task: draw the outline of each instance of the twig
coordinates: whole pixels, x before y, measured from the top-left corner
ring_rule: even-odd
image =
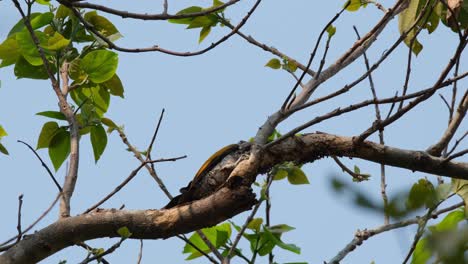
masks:
[[[60,194],[57,194],[57,196],[55,199],[45,211],[31,224],[21,232],[21,236],[23,235],[30,230],[46,216],[54,206],[57,202],[60,196]],[[3,246],[15,240],[15,239],[19,239],[17,235],[0,244],[0,246]],[[1,251],[3,251],[4,250],[0,250]]]
[[[327,263],[330,264],[339,264],[348,254],[354,250],[359,246],[366,240],[371,237],[384,232],[400,228],[419,223],[422,217],[420,216],[414,218],[391,224],[387,224],[373,229],[365,229],[361,231],[359,229],[356,233],[355,237],[334,257]],[[430,217],[435,219],[440,215],[458,208],[464,205],[464,201],[432,213]]]
[[[148,160],[151,152],[152,150],[153,145],[157,136],[161,123],[164,116],[165,109],[163,108],[160,115],[157,125],[147,150],[146,160]]]
[[[398,102],[402,100],[407,100],[413,98],[418,98],[427,94],[432,93],[444,87],[448,86],[452,82],[449,80],[438,85],[404,96],[397,97],[393,97],[382,99],[376,101],[372,99],[360,102],[349,106],[344,108],[338,108],[326,114],[317,117],[295,128],[284,134],[280,137],[269,143],[265,144],[264,148],[268,148],[290,137],[311,126],[333,117],[365,107],[370,105],[377,104],[385,104]]]
[[[99,206],[101,205],[109,199],[118,192],[135,177],[138,173],[145,165],[145,164],[152,163],[163,162],[172,161],[176,161],[180,159],[186,158],[185,154],[184,156],[177,157],[173,158],[165,159],[151,160],[143,162],[134,170],[133,170],[127,178],[120,184],[110,193],[94,205],[89,208],[84,212],[82,213],[84,214],[88,213],[95,209]]]
[[[135,53],[148,52],[152,52],[154,51],[164,53],[169,55],[185,57],[191,56],[195,56],[203,54],[211,50],[227,40],[232,36],[245,24],[252,14],[256,9],[262,0],[257,0],[256,2],[243,18],[239,24],[229,33],[210,45],[206,48],[197,51],[191,52],[182,52],[174,51],[162,48],[157,45],[154,45],[150,47],[142,48],[127,48],[119,46],[114,43],[108,38],[99,32],[88,22],[87,22],[76,8],[71,8],[74,14],[80,21],[86,29],[90,31],[107,44],[109,49],[117,50],[123,52]]]
[[[21,240],[22,234],[21,220],[22,216],[21,215],[23,200],[23,194],[20,194],[18,198],[18,207],[17,224],[17,229],[18,233],[16,243],[17,243]]]
[[[296,64],[300,70],[305,71],[311,76],[313,77],[316,73],[312,70],[311,69],[307,69],[305,65],[302,64],[296,60],[275,48],[262,43],[251,36],[245,34],[239,30],[235,33],[238,35],[242,38],[246,40],[248,42],[270,53],[279,57],[280,58],[284,58],[288,60],[290,62],[292,62]],[[231,24],[225,19],[218,15],[218,19],[226,26],[232,30],[235,27]]]
[[[454,154],[453,154],[445,159],[444,162],[447,162],[458,157],[460,157],[468,153],[468,149],[465,149],[465,150],[458,152]]]
[[[402,92],[402,95],[406,95],[408,88],[410,78],[411,74],[411,66],[413,51],[414,44],[418,35],[418,34],[422,31],[418,30],[411,39],[408,51],[407,59],[407,63],[405,79]],[[399,105],[398,110],[402,110],[401,109],[403,106],[403,100]]]
[[[378,2],[374,0],[367,0],[367,2],[373,4],[380,10],[385,13],[389,11],[383,6],[383,5]]]
[[[448,109],[449,113],[449,119],[451,119],[452,111],[450,104],[448,102],[442,94],[439,94],[440,97],[445,104]]]
[[[422,102],[426,101],[429,98],[434,94],[435,90],[434,91],[421,96],[417,98],[388,118],[378,123],[374,123],[370,128],[365,131],[357,138],[355,142],[359,143],[368,137],[376,131],[385,127],[391,124],[397,120],[401,117],[406,113]],[[463,51],[466,46],[467,42],[468,31],[465,31],[464,36],[464,40],[460,42],[453,56],[449,61],[449,62],[446,66],[441,73],[439,77],[433,86],[433,87],[437,87],[440,83],[441,84],[453,67],[455,63],[457,58],[461,55]]]
[[[219,6],[212,8],[204,9],[203,11],[183,14],[179,14],[175,15],[167,14],[167,0],[163,3],[164,9],[163,14],[157,14],[135,13],[115,9],[105,6],[86,2],[76,1],[62,0],[58,0],[59,3],[70,8],[87,8],[97,10],[124,18],[130,18],[144,20],[167,20],[172,19],[193,18],[203,16],[210,14],[215,13],[236,3],[241,0],[231,0]]]
[[[384,204],[384,208],[386,208],[388,204],[388,198],[386,192],[386,186],[387,188],[386,180],[386,176],[385,167],[384,163],[381,163],[380,166],[381,177],[380,186],[382,199]],[[371,91],[374,100],[377,101],[378,99],[374,83],[373,78],[371,73],[369,73],[368,78]],[[381,122],[381,114],[380,109],[378,104],[375,104],[375,113],[377,122]],[[379,129],[379,142],[381,145],[385,145],[384,136],[384,129]],[[369,61],[366,52],[364,51],[363,56],[367,72],[370,70]],[[386,212],[384,215],[384,224],[389,224],[389,216]],[[354,25],[353,28],[356,34],[358,39],[360,39],[360,35],[356,27]],[[403,102],[401,100],[401,105]]]
[[[468,134],[468,131],[466,131],[460,139],[456,140],[454,145],[453,145],[451,149],[447,154],[447,156],[452,154],[456,148],[461,142]]]
[[[459,127],[462,121],[465,116],[468,109],[468,88],[465,93],[461,99],[460,103],[449,124],[446,130],[438,142],[427,149],[426,151],[432,155],[436,156],[440,156],[442,151],[447,148],[450,141]]]
[[[154,168],[154,166],[150,166],[149,164],[145,164],[145,167],[161,189],[166,196],[170,199],[173,197],[168,190],[164,183],[160,178],[156,172]],[[117,129],[117,130],[122,140],[122,141],[134,155],[140,162],[144,163],[146,161],[145,160],[140,152],[129,142],[128,138],[122,129]]]
[[[229,263],[229,261],[232,257],[234,253],[236,247],[242,237],[242,236],[246,230],[248,225],[252,220],[261,205],[264,200],[262,199],[256,204],[251,213],[250,213],[241,229],[238,233],[226,257],[223,262],[223,264]],[[271,175],[270,174],[267,180],[267,186],[264,188],[267,190],[269,189],[271,185],[273,180],[273,176]]]
[[[125,238],[121,238],[119,241],[106,250],[100,254],[94,254],[91,249],[91,253],[93,254],[93,257],[88,257],[79,264],[85,264],[91,262],[95,260],[98,260],[107,255],[112,253],[121,246],[121,244],[127,239]]]
[[[26,16],[17,0],[12,0],[22,17],[25,25],[38,51],[54,91],[59,101],[60,110],[65,116],[70,126],[70,161],[68,174],[66,175],[62,195],[62,199],[60,207],[60,217],[68,217],[70,214],[70,201],[73,194],[77,178],[79,158],[79,129],[78,124],[71,108],[61,90],[60,85],[54,75],[43,49],[40,45],[40,43],[32,27],[28,16]],[[30,4],[28,4],[28,8],[30,8]]]
[[[40,161],[42,166],[45,168],[48,173],[50,177],[53,181],[60,193],[64,192],[63,191],[60,185],[54,176],[49,168],[35,150],[27,143],[21,140],[17,140],[17,142],[21,143],[27,146],[35,155],[39,160]]]
[[[223,257],[221,254],[213,244],[206,236],[203,232],[202,230],[196,230],[195,232],[198,234],[203,241],[213,253],[220,261],[223,261]]]
[[[77,243],[77,245],[87,250],[89,254],[90,252],[94,254],[96,254],[92,252],[93,248],[93,247],[90,246],[84,242],[79,242],[81,243]],[[103,264],[110,264],[105,258],[101,257],[100,260]]]
[[[143,253],[143,239],[138,240],[140,241],[139,253],[138,256],[137,260],[137,264],[140,264],[141,262],[142,257]]]
[[[167,15],[168,13],[168,0],[164,0],[163,5],[163,13],[161,14]]]
[[[214,264],[218,264],[218,262],[213,258],[194,244],[188,239],[184,236],[186,235],[177,235],[178,238],[184,241],[195,249],[201,254],[203,255]]]
[[[348,1],[341,11],[336,14],[323,28],[320,34],[310,55],[308,62],[306,66],[306,70],[302,72],[301,77],[300,75],[299,79],[293,87],[281,106],[281,111],[287,110],[285,109],[296,90],[299,85],[300,84],[307,73],[307,70],[310,68],[315,56],[322,38],[326,31],[328,27],[332,25],[340,16],[346,9],[349,5],[352,2]],[[318,79],[317,76],[316,79]]]
[[[344,165],[336,156],[332,156],[332,158],[342,170],[352,176],[353,178],[354,179],[360,182],[368,179],[369,175],[357,173],[354,172]]]

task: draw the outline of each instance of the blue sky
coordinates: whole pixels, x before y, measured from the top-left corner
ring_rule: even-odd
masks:
[[[157,169],[173,194],[188,182],[203,162],[215,151],[225,145],[252,137],[260,125],[279,107],[295,81],[288,73],[263,67],[273,56],[235,36],[208,53],[197,57],[181,58],[157,53],[131,54],[120,53],[118,73],[125,87],[125,99],[113,98],[108,114],[117,124],[125,126],[125,131],[133,144],[144,150],[150,140],[161,109],[165,107],[166,113],[154,150],[153,157],[168,157],[188,155],[187,159],[172,163],[158,164]],[[383,216],[356,208],[347,196],[339,196],[330,189],[330,176],[335,175],[350,183],[350,177],[342,173],[330,158],[303,166],[311,185],[292,186],[284,182],[276,182],[272,187],[272,224],[286,223],[297,228],[284,236],[284,241],[294,243],[302,248],[302,255],[296,255],[279,249],[274,252],[278,262],[298,262],[321,263],[330,259],[351,240],[356,229],[373,228],[383,224]],[[56,189],[32,153],[16,141],[20,139],[35,145],[42,125],[48,119],[34,115],[40,111],[57,110],[57,102],[48,81],[16,80],[10,67],[0,70],[0,122],[10,135],[1,142],[10,150],[10,157],[0,156],[1,177],[0,194],[4,206],[0,234],[1,240],[16,233],[17,195],[24,193],[23,220],[25,226],[35,219],[55,197]],[[296,1],[264,1],[242,31],[300,61],[305,63],[321,29],[341,7],[345,1]],[[72,213],[80,213],[112,190],[138,165],[116,134],[112,134],[101,160],[95,165],[88,137],[83,138],[78,182],[72,204]],[[160,46],[181,51],[199,50],[228,32],[226,28],[215,28],[203,44],[198,44],[198,31],[184,30],[183,26],[159,22],[139,21],[114,17],[112,20],[124,36],[117,44],[130,47]],[[439,97],[435,96],[385,130],[387,144],[395,147],[423,150],[440,138],[447,123],[447,111]],[[441,26],[433,35],[422,34],[423,51],[414,61],[410,91],[424,88],[433,83],[453,52],[458,37]],[[369,263],[373,260],[378,264],[397,263],[402,261],[411,243],[415,226],[371,238],[345,259],[342,263]],[[127,209],[160,208],[168,201],[148,174],[142,171],[135,180],[105,204],[105,208],[117,208],[125,203]],[[356,13],[345,13],[336,24],[337,32],[331,43],[327,64],[331,63],[355,42],[354,24],[363,36],[383,14],[371,5]],[[387,63],[374,73],[378,96],[391,96],[403,86],[408,48],[400,46]],[[314,126],[305,131],[320,131],[347,136],[359,134],[372,124],[374,117],[373,106]],[[339,107],[371,98],[367,80],[349,94],[295,115],[278,127],[282,133],[306,121]],[[172,238],[167,240],[145,241],[143,263],[184,263],[183,242]],[[435,176],[387,167],[389,195],[394,195],[422,177],[435,181]],[[317,97],[351,82],[365,71],[361,58],[318,89]],[[379,200],[379,166],[362,160],[341,159],[349,166],[357,165],[372,176],[371,180],[355,185],[362,191]],[[368,52],[371,63],[376,61],[398,36],[397,20],[393,20]],[[11,1],[0,1],[0,40],[4,39],[19,16]],[[106,258],[113,263],[135,263],[138,253],[139,241],[128,241],[114,254]],[[161,2],[141,1],[105,3],[124,10],[152,13],[161,11]],[[83,250],[72,247],[46,259],[41,263],[56,263],[63,258],[74,264],[86,256]],[[227,16],[237,23],[254,1],[243,1],[227,11]],[[192,5],[209,6],[211,1],[177,1],[169,1],[171,13]],[[43,227],[55,220],[59,212],[55,209],[37,228]],[[107,247],[113,240],[103,239],[89,242],[96,247]],[[246,217],[246,212],[233,219],[241,224]],[[65,171],[62,167],[56,174],[62,183]],[[381,1],[389,8],[395,1]],[[41,150],[40,154],[49,162],[46,151]],[[461,81],[459,86],[465,90],[467,81]],[[459,131],[467,131],[466,121]],[[451,90],[445,89],[441,93],[448,96]],[[190,263],[207,263],[204,259]],[[463,69],[466,56],[461,60]]]

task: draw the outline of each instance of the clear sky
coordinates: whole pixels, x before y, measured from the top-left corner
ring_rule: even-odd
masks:
[[[263,67],[273,56],[235,36],[208,53],[197,57],[181,58],[157,53],[131,54],[120,53],[118,73],[125,87],[125,99],[113,98],[107,115],[124,128],[130,141],[141,149],[145,148],[150,140],[161,109],[166,108],[166,115],[156,142],[153,157],[171,157],[188,154],[187,159],[172,163],[158,164],[157,169],[173,194],[188,182],[203,162],[220,147],[254,136],[259,126],[279,107],[295,81],[288,73]],[[276,181],[272,187],[272,224],[286,223],[297,228],[284,236],[284,240],[302,247],[302,254],[298,255],[279,249],[274,250],[278,263],[307,261],[313,264],[329,260],[351,240],[356,229],[373,228],[383,224],[383,215],[356,208],[347,196],[339,196],[331,190],[329,182],[333,174],[350,183],[350,177],[341,172],[330,158],[303,166],[311,185],[294,186]],[[35,146],[42,125],[48,119],[34,115],[40,111],[57,110],[57,101],[48,81],[16,80],[11,67],[0,69],[0,122],[10,135],[1,142],[10,150],[10,156],[0,156],[0,197],[3,205],[0,232],[1,241],[16,234],[17,195],[24,194],[23,227],[34,220],[55,198],[57,191],[33,154],[16,140],[21,139]],[[342,6],[345,1],[263,1],[242,31],[304,63],[321,29]],[[80,213],[116,187],[138,164],[116,133],[110,135],[108,145],[100,161],[95,166],[88,136],[83,137],[78,181],[72,204],[72,214]],[[159,22],[123,20],[114,16],[112,20],[124,36],[118,43],[123,46],[140,47],[155,45],[181,51],[199,50],[228,32],[226,28],[215,28],[202,45],[197,44],[198,31],[184,30],[183,26]],[[437,95],[385,130],[387,145],[408,149],[424,150],[439,138],[447,124],[447,110]],[[424,88],[433,83],[453,52],[458,37],[441,26],[433,35],[422,33],[421,41],[425,48],[414,61],[410,91]],[[411,242],[415,226],[371,238],[342,262],[389,264],[402,262]],[[133,181],[102,207],[117,208],[124,204],[127,209],[161,208],[168,201],[148,174],[142,171]],[[331,63],[355,42],[354,24],[363,36],[383,14],[374,7],[370,6],[355,13],[345,13],[336,24],[337,32],[331,43],[327,64]],[[400,45],[389,61],[374,74],[378,96],[390,96],[402,89],[408,50]],[[372,124],[374,117],[373,106],[314,126],[306,131],[320,131],[347,136],[359,134]],[[371,98],[367,80],[351,93],[296,115],[279,127],[280,132],[286,132],[297,125],[336,108]],[[143,263],[184,263],[183,242],[175,238],[144,243]],[[435,182],[435,176],[387,167],[389,195],[394,195],[424,176]],[[362,160],[341,159],[349,166],[357,165],[372,176],[369,181],[354,185],[376,199],[380,199],[379,166]],[[351,82],[365,71],[362,58],[319,88],[317,97]],[[371,63],[376,61],[398,36],[397,20],[393,20],[368,52]],[[4,39],[20,16],[11,1],[0,1],[0,40]],[[161,1],[105,1],[101,2],[124,10],[154,13],[161,11]],[[105,257],[112,263],[136,263],[139,241],[128,241],[111,256]],[[71,247],[47,259],[41,263],[57,263],[65,258],[70,263],[78,262],[87,255],[82,249]],[[249,0],[229,9],[227,15],[235,24],[254,2]],[[211,1],[173,1],[168,3],[171,14],[190,5],[210,6]],[[36,228],[43,227],[57,218],[58,212],[56,208]],[[106,247],[116,240],[103,239],[89,242],[96,247]],[[234,219],[240,225],[246,218],[245,212]],[[65,171],[63,166],[56,174],[62,183]],[[46,150],[39,154],[50,164]],[[387,8],[395,1],[381,1]],[[467,82],[461,81],[459,86],[466,90]],[[466,121],[458,131],[467,131]],[[441,94],[450,95],[449,89],[444,89]],[[190,263],[207,263],[204,259]],[[244,252],[250,252],[244,243]],[[463,69],[466,56],[461,60]]]

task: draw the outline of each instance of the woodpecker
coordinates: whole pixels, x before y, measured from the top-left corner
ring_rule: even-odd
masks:
[[[204,178],[208,173],[210,171],[227,156],[241,148],[240,144],[231,144],[224,147],[217,151],[206,160],[202,165],[195,175],[192,181],[185,187],[180,189],[181,194],[173,198],[163,209],[169,209],[181,204],[187,203],[196,199],[200,199],[202,197],[194,197],[194,193],[201,183]]]

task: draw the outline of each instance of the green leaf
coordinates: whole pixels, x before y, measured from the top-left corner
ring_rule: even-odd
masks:
[[[335,27],[332,25],[331,25],[327,27],[326,32],[328,33],[328,37],[330,38],[334,36],[336,32],[336,27]]]
[[[59,19],[63,19],[72,14],[72,12],[69,8],[65,6],[60,4],[56,12],[55,17],[55,18]]]
[[[98,15],[96,11],[93,11],[89,12],[84,15],[84,19],[88,22],[93,25],[96,30],[106,37],[113,36],[115,36],[114,37],[113,41],[121,37],[121,36],[119,32],[115,26],[106,18],[102,16]]]
[[[193,13],[197,13],[203,11],[203,8],[198,6],[193,6],[186,8],[176,13],[176,15],[189,14]],[[190,24],[191,22],[194,18],[189,17],[191,18],[173,19],[169,19],[168,22],[176,24]]]
[[[50,2],[50,0],[36,0],[35,2],[42,5],[47,5],[47,6],[51,5]]]
[[[442,232],[446,231],[455,230],[460,222],[465,219],[465,215],[464,211],[460,210],[456,210],[456,211],[451,212],[445,216],[443,220],[437,224],[428,228],[434,233],[437,232]]]
[[[408,196],[406,203],[406,207],[411,210],[419,208],[424,205],[428,208],[432,208],[437,202],[436,198],[437,196],[434,187],[431,182],[425,179],[421,179],[413,185]]]
[[[273,69],[280,69],[281,67],[281,63],[279,59],[275,58],[274,58],[270,60],[264,65],[267,67],[269,67]]]
[[[59,131],[59,127],[57,123],[52,121],[44,124],[42,128],[39,136],[37,145],[36,149],[47,148],[49,147],[51,139],[53,138],[55,134]]]
[[[273,180],[281,180],[287,177],[288,175],[288,171],[283,169],[276,169],[274,173]]]
[[[119,228],[117,231],[117,232],[121,237],[121,238],[125,239],[129,238],[132,234],[128,228],[124,226],[124,227]]]
[[[31,65],[35,66],[39,66],[43,64],[43,61],[37,48],[29,32],[27,31],[23,31],[16,34],[16,39],[18,43],[21,54]],[[38,31],[34,32],[38,39],[41,46],[47,43],[47,37],[45,33]]]
[[[264,229],[265,233],[270,240],[271,241],[276,245],[286,250],[290,251],[294,253],[299,254],[301,253],[301,249],[297,246],[293,244],[289,244],[285,243],[281,240],[279,235],[275,235],[271,230],[270,228],[265,227]]]
[[[48,79],[48,74],[46,70],[42,65],[40,66],[34,66],[32,65],[26,60],[21,56],[16,63],[14,70],[14,73],[16,77],[21,78],[40,79],[44,79],[42,80]]]
[[[211,31],[211,26],[206,26],[202,28],[200,32],[199,40],[198,42],[200,43],[208,36]]]
[[[51,23],[54,17],[54,16],[51,12],[48,12],[44,13],[32,13],[30,17],[30,23],[33,29],[33,30],[38,29],[42,27]],[[21,19],[20,21],[16,23],[14,27],[12,28],[8,34],[8,38],[9,37],[14,34],[22,31],[25,27],[23,20]]]
[[[215,26],[218,22],[218,20],[216,16],[212,15],[208,15],[204,16],[194,17],[187,27],[187,29],[198,28],[210,27]]]
[[[253,230],[259,231],[262,223],[263,223],[263,219],[261,218],[255,218],[253,219],[248,223],[247,228]]]
[[[72,90],[70,94],[75,103],[79,105],[82,105],[84,101],[91,103],[94,107],[93,111],[99,116],[99,120],[107,111],[110,103],[110,96],[109,92],[98,84],[92,83],[88,83],[80,87],[80,88]],[[82,113],[87,111],[82,108]],[[91,116],[84,113],[87,117]],[[94,121],[99,121],[98,119]]]
[[[468,215],[468,180],[454,179],[452,179],[452,188],[453,192],[460,196],[463,200],[465,203],[465,214]]]
[[[202,229],[202,231],[208,239],[216,248],[220,248],[221,246],[225,246],[230,237],[232,232],[231,227],[229,223],[225,223],[209,228]],[[196,232],[189,238],[189,240],[201,250],[206,253],[212,252]],[[195,259],[203,255],[196,249],[187,243],[184,248],[183,253],[191,253],[185,260]]]
[[[55,51],[60,50],[68,46],[70,42],[70,40],[65,38],[60,34],[58,32],[54,32],[54,33],[47,41],[47,45],[41,45],[42,47],[46,49]]]
[[[408,8],[403,11],[399,16],[399,30],[401,34],[409,30],[416,20],[418,15],[418,8],[420,0],[411,0]],[[403,42],[409,47],[411,46],[412,39],[415,38],[417,27],[414,27],[408,34]],[[416,39],[415,39],[412,47],[412,52],[417,56],[423,47],[421,43]]]
[[[6,131],[3,127],[3,126],[0,125],[0,139],[3,137],[8,135]]]
[[[114,74],[110,79],[102,83],[101,85],[109,91],[111,95],[122,97],[120,98],[124,98],[124,89],[121,81],[117,74]]]
[[[10,155],[9,154],[8,150],[4,147],[4,145],[0,143],[0,152],[6,155]]]
[[[95,50],[97,51],[92,51],[85,55],[81,61],[81,68],[89,77],[89,79],[95,83],[101,83],[106,81],[110,79],[115,73],[117,68],[118,62],[118,55],[112,51],[104,50]]]
[[[62,120],[66,120],[66,118],[64,114],[60,112],[56,111],[44,111],[42,112],[36,113],[36,115],[43,116],[55,119]]]
[[[294,185],[309,184],[309,182],[306,175],[305,174],[299,167],[295,166],[289,171],[288,176],[288,181],[292,184]]]
[[[60,129],[53,137],[50,142],[49,147],[49,155],[52,162],[54,166],[54,169],[57,171],[66,159],[68,156],[70,152],[70,133],[64,129]]]
[[[7,38],[0,46],[0,58],[1,62],[0,67],[4,67],[15,63],[18,59],[20,55],[18,42],[17,41],[15,37],[13,37],[15,36]]]
[[[107,135],[102,125],[91,126],[90,136],[93,149],[94,159],[95,157],[95,162],[97,162],[103,153],[107,144]]]
[[[118,127],[111,119],[103,117],[102,119],[101,117],[101,121],[102,123],[110,128],[112,128],[117,129]]]
[[[288,60],[286,64],[288,71],[293,72],[295,72],[297,70],[298,66],[296,62],[289,60]]]
[[[86,79],[88,75],[83,70],[81,67],[81,60],[80,58],[76,58],[70,63],[69,70],[69,74],[71,79],[75,81],[80,83],[82,82]]]
[[[346,2],[344,6],[345,6],[350,2],[348,6],[346,8],[347,11],[349,11],[353,12],[358,10],[362,7],[366,7],[367,5],[367,1],[357,0],[350,0]]]
[[[295,229],[295,228],[286,224],[281,224],[277,225],[271,226],[269,228],[269,231],[276,234],[280,234],[288,232]]]
[[[430,247],[429,249],[427,238],[421,238],[416,245],[412,258],[411,264],[426,264],[431,257],[432,253]]]

